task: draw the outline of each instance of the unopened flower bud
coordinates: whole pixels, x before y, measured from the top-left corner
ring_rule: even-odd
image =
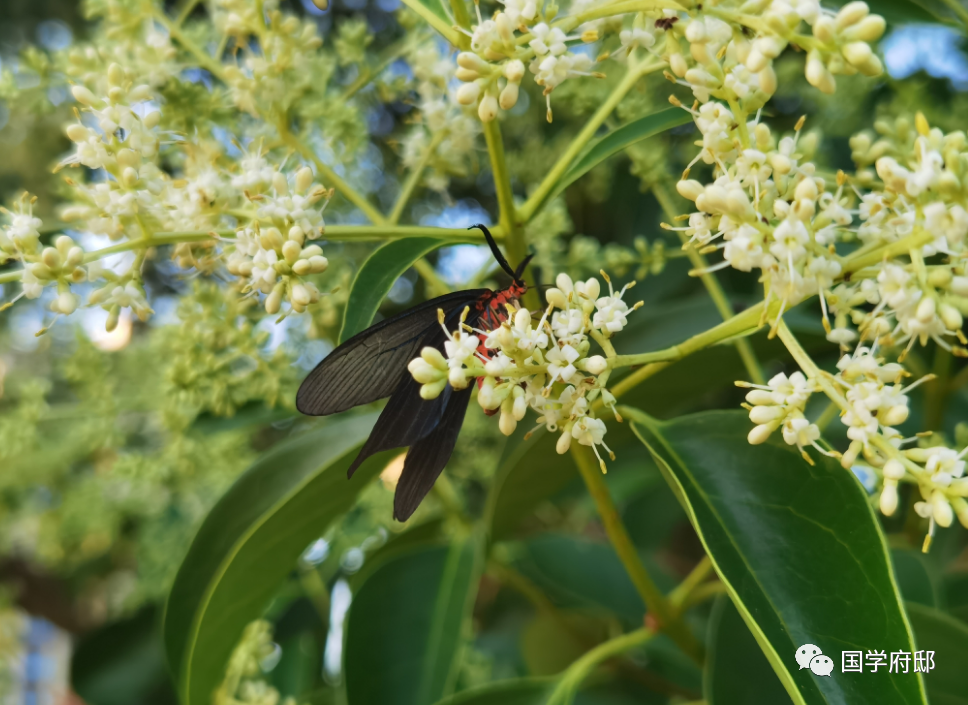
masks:
[[[757,425],[748,433],[748,442],[752,445],[763,444],[775,430],[779,427],[779,422],[774,421],[770,423]]]
[[[514,107],[518,99],[519,89],[519,84],[509,81],[501,92],[499,99],[500,107],[505,110],[509,110]]]
[[[309,191],[314,179],[314,177],[311,167],[305,166],[297,171],[295,179],[295,184],[297,192],[303,194]]]
[[[869,14],[869,8],[866,2],[860,1],[855,1],[844,5],[838,13],[836,17],[836,26],[838,30],[842,30],[859,22]]]
[[[481,77],[477,71],[460,67],[458,67],[455,73],[456,78],[463,82],[471,82]]]
[[[41,257],[42,260],[49,268],[54,269],[59,268],[62,262],[62,257],[56,248],[48,247],[43,250]]]
[[[963,318],[960,312],[950,304],[944,303],[938,308],[938,313],[947,330],[952,331],[957,331],[962,328]]]
[[[491,65],[474,52],[460,52],[457,56],[456,60],[458,65],[463,68],[481,72],[489,72]]]
[[[121,179],[122,183],[128,188],[132,188],[138,183],[138,173],[136,169],[132,167],[126,167],[122,172]]]
[[[292,240],[287,240],[282,247],[282,253],[284,258],[288,264],[292,265],[299,259],[301,252],[300,244]]]
[[[843,37],[849,41],[876,42],[884,33],[886,25],[884,18],[878,15],[868,15],[858,23],[844,30]]]
[[[571,432],[563,432],[559,437],[555,447],[558,454],[563,454],[569,451],[572,438]]]
[[[302,283],[297,283],[291,287],[291,299],[293,303],[303,306],[309,305],[311,298],[309,290]]]
[[[90,90],[84,86],[80,85],[73,86],[71,91],[74,98],[80,103],[87,106],[94,106],[100,102]]]
[[[899,404],[892,407],[885,412],[880,420],[881,423],[886,426],[896,426],[905,422],[909,415],[909,408],[904,404]]]
[[[122,86],[124,79],[124,72],[120,65],[116,63],[111,63],[108,68],[107,75],[110,86]]]
[[[786,414],[786,410],[780,406],[755,406],[750,410],[749,417],[754,424],[767,424],[781,418]]]
[[[275,172],[272,177],[272,184],[278,196],[284,196],[289,194],[288,182],[285,175],[280,172]]]
[[[608,362],[605,357],[598,355],[587,358],[584,362],[583,369],[593,375],[601,375],[608,367]]]
[[[478,110],[479,118],[484,122],[490,122],[496,118],[498,110],[498,100],[491,94],[487,94],[481,101]]]
[[[691,201],[695,201],[703,193],[704,187],[699,181],[691,179],[687,179],[678,181],[676,187],[679,194],[683,197]]]
[[[80,142],[86,140],[88,135],[88,130],[84,125],[77,123],[72,123],[67,126],[66,133],[69,139],[74,142]]]
[[[142,121],[145,127],[149,129],[153,129],[159,124],[161,115],[160,111],[153,111],[146,114]]]
[[[944,493],[939,490],[932,491],[930,502],[933,516],[938,525],[944,528],[949,527],[953,521],[953,510]]]
[[[465,83],[458,88],[456,96],[458,103],[465,105],[473,105],[477,100],[480,94],[481,90],[480,84],[474,82],[469,83]]]
[[[776,73],[772,66],[767,65],[763,70],[759,72],[758,77],[759,85],[761,90],[768,95],[772,96],[776,91],[778,86]]]
[[[951,292],[959,296],[968,297],[968,276],[954,276],[951,281]]]
[[[955,512],[959,521],[963,527],[968,528],[968,502],[964,499],[960,497],[951,498],[951,505]]]
[[[936,312],[936,304],[934,298],[930,296],[925,296],[919,303],[916,312],[916,316],[919,321],[927,323],[933,320]]]
[[[892,516],[897,509],[898,501],[897,481],[885,480],[879,500],[879,507],[882,513],[886,516]]]
[[[824,64],[820,57],[819,51],[811,51],[806,64],[806,70],[805,74],[809,83],[823,92],[830,95],[836,91],[836,82],[831,73]]]
[[[747,393],[745,398],[747,402],[754,406],[768,406],[774,403],[774,401],[772,393],[766,390],[754,389]]]
[[[282,297],[281,288],[277,287],[266,297],[265,306],[266,312],[270,314],[270,315],[278,313],[281,307]]]
[[[69,315],[75,311],[77,306],[77,299],[70,291],[65,291],[60,293],[51,308],[57,312],[65,315]]]
[[[896,481],[902,479],[905,475],[905,470],[903,465],[899,460],[892,458],[887,461],[882,470],[884,478]]]
[[[448,382],[446,377],[438,381],[422,385],[419,392],[422,399],[427,400],[431,400],[437,398],[444,389]]]
[[[329,4],[329,0],[312,0],[313,5],[322,11],[327,11]]]

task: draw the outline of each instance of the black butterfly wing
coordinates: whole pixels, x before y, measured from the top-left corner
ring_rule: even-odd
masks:
[[[436,428],[443,418],[454,390],[448,384],[437,398],[425,401],[420,395],[420,385],[408,374],[404,374],[380,415],[369,437],[347,472],[350,477],[366,458],[381,451],[413,445],[417,441],[429,435]],[[420,340],[420,347],[428,346],[443,351],[446,336],[440,325],[435,322]],[[449,331],[457,326],[463,308],[455,308],[444,319]],[[468,325],[475,326],[480,313],[476,312],[468,318]]]
[[[296,406],[302,414],[322,416],[336,413],[389,396],[396,391],[405,375],[408,362],[419,354],[419,350],[426,345],[425,338],[438,326],[437,309],[443,309],[446,315],[458,312],[490,292],[486,288],[455,292],[430,300],[372,326],[346,341],[320,362],[302,383],[297,393]]]
[[[431,433],[412,444],[406,457],[404,467],[396,488],[394,500],[394,518],[402,522],[407,520],[430,490],[450,458],[457,440],[471,395],[472,387],[450,393],[443,411],[441,420]]]

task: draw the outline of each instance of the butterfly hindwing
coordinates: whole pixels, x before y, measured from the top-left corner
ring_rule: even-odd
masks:
[[[296,405],[300,412],[308,415],[321,416],[336,413],[389,396],[395,392],[405,375],[408,362],[419,354],[429,332],[438,327],[437,312],[440,308],[448,316],[490,293],[486,288],[455,292],[430,300],[370,327],[343,343],[319,363],[303,382],[297,393]]]
[[[394,500],[394,518],[402,522],[407,520],[430,490],[450,458],[455,446],[471,396],[472,386],[459,391],[453,391],[449,396],[440,421],[431,433],[413,443],[406,456],[404,467],[396,488]]]

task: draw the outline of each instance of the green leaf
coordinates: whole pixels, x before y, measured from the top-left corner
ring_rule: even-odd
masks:
[[[709,624],[708,649],[704,672],[704,695],[708,705],[732,705],[736,703],[768,703],[772,705],[790,704],[790,699],[746,624],[734,605],[726,596],[720,596],[715,602]]]
[[[968,625],[938,610],[918,604],[908,603],[907,610],[919,649],[933,651],[935,668],[926,674],[925,679],[931,705],[968,705],[968,670],[964,667],[968,660]]]
[[[517,568],[566,607],[603,610],[616,614],[632,623],[641,624],[645,613],[645,607],[620,560],[611,545],[559,535],[545,534],[523,543],[523,556],[515,562]]]
[[[223,677],[225,665],[245,626],[261,614],[308,544],[320,536],[335,519],[351,507],[361,489],[381,470],[390,454],[375,456],[360,467],[350,482],[345,473],[355,455],[355,450],[369,434],[378,414],[372,413],[328,422],[320,428],[281,443],[253,464],[215,505],[200,528],[177,575],[167,603],[164,625],[165,647],[183,705],[207,705]]]
[[[915,602],[930,607],[934,607],[938,605],[937,590],[921,552],[908,549],[892,549],[891,554],[895,576],[903,599],[908,603]]]
[[[591,143],[591,145],[564,174],[544,202],[551,201],[559,195],[571,184],[606,159],[636,143],[691,121],[691,114],[680,108],[668,108],[635,120],[613,131]],[[541,208],[543,202],[535,207],[535,212]]]
[[[558,455],[555,449],[558,435],[547,432],[543,427],[534,432],[529,440],[523,440],[525,433],[524,424],[519,424],[518,430],[508,441],[505,452],[496,474],[490,494],[487,513],[491,528],[490,536],[493,541],[505,540],[511,537],[522,522],[540,502],[560,492],[577,477],[578,473],[570,454]]]
[[[363,263],[353,281],[345,310],[343,323],[338,342],[342,343],[370,326],[381,303],[397,279],[418,260],[447,243],[443,240],[426,237],[402,238],[389,242],[378,249]]]
[[[921,3],[914,0],[879,0],[872,7],[872,11],[882,16],[889,25],[896,25],[912,23],[936,23],[944,21],[936,13]]]
[[[832,460],[815,454],[816,466],[808,465],[796,450],[778,440],[752,447],[745,439],[751,425],[743,412],[705,412],[663,424],[634,409],[623,410],[677,492],[728,591],[794,703],[800,705],[826,703],[923,705],[927,702],[921,677],[914,674],[840,674],[841,650],[915,650],[891,566],[886,544],[866,495],[854,477]],[[795,650],[806,643],[818,645],[834,662],[836,671],[831,677],[820,677],[796,665]]]
[[[538,705],[544,702],[545,696],[556,681],[552,678],[522,678],[495,682],[463,691],[436,704],[438,705]]]
[[[350,705],[422,705],[435,702],[453,692],[464,633],[476,593],[483,560],[483,541],[476,535],[447,545],[422,548],[393,557],[374,568],[366,578],[352,602],[346,625],[345,667],[347,695]]]
[[[133,701],[150,705],[161,705],[177,702],[165,664],[164,651],[157,632],[158,621],[155,608],[147,608],[130,618],[114,622],[81,637],[74,648],[70,667],[72,689],[89,705],[130,705]]]

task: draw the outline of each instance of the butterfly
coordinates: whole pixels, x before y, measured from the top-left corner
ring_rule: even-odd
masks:
[[[529,289],[521,277],[532,256],[527,257],[513,270],[484,224],[470,226],[482,231],[498,264],[513,280],[507,288],[496,291],[484,288],[453,292],[427,301],[370,327],[341,344],[315,367],[302,383],[297,393],[296,406],[301,413],[312,416],[325,416],[390,397],[367,440],[348,470],[348,478],[369,456],[385,450],[409,446],[404,465],[394,496],[394,518],[402,522],[409,518],[432,487],[453,452],[471,395],[472,386],[456,391],[449,384],[437,398],[425,401],[420,395],[420,386],[407,371],[407,365],[425,346],[444,351],[446,331],[458,328],[466,308],[465,326],[492,330],[508,319],[507,305],[515,302]]]

